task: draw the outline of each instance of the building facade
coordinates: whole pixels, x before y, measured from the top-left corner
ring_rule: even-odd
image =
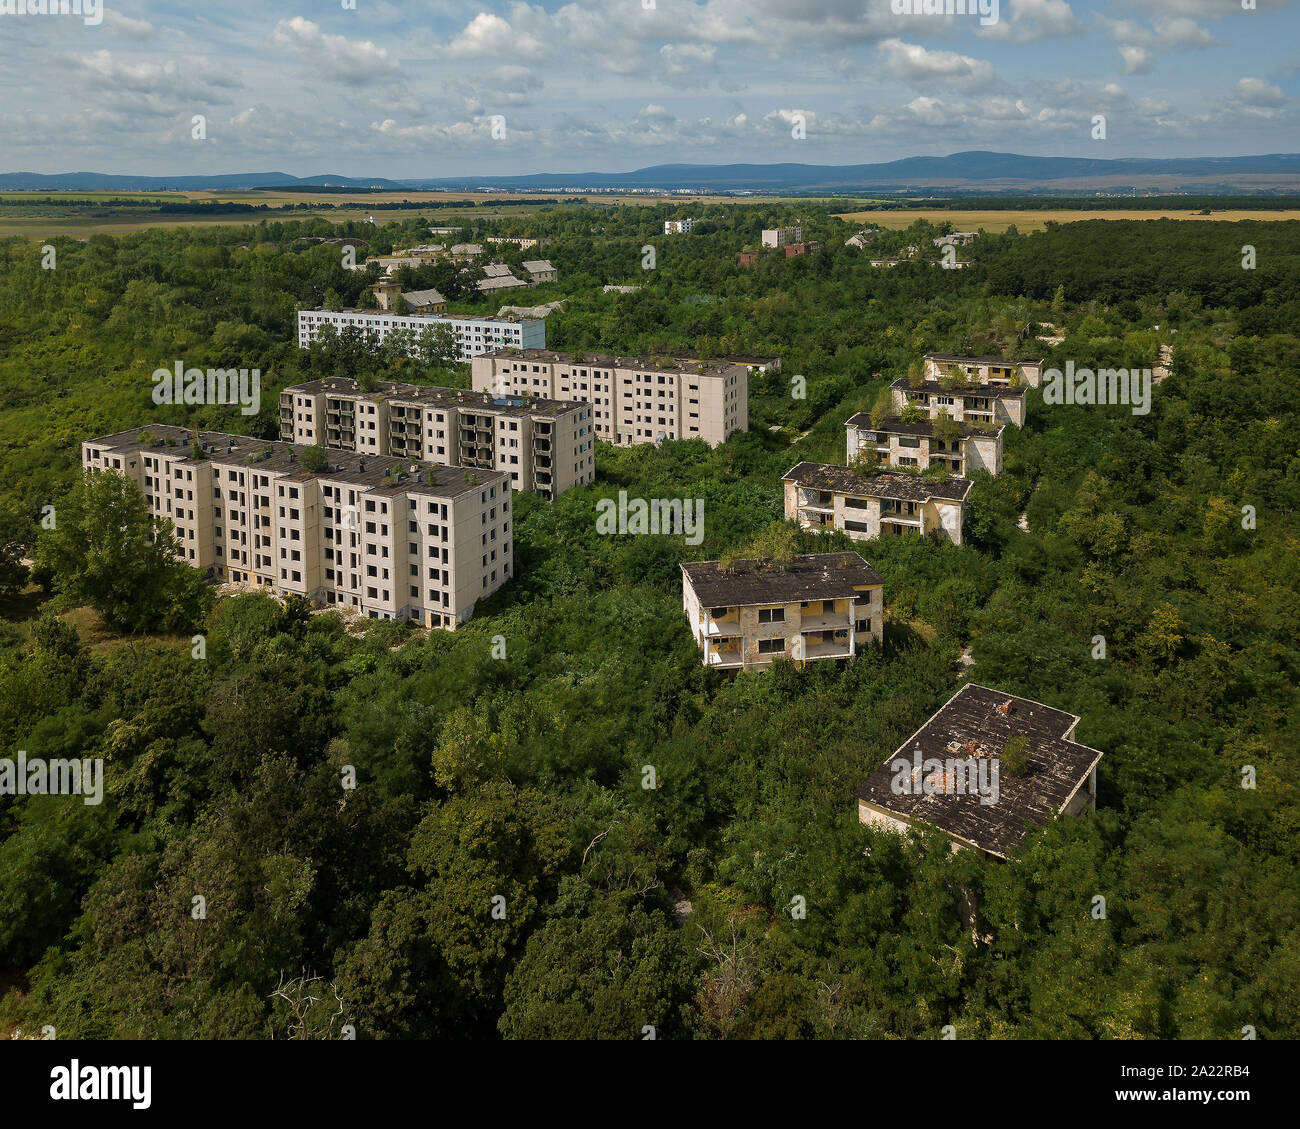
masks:
[[[620,357],[598,354],[569,354],[543,350],[501,349],[472,359],[472,385],[475,390],[505,396],[535,395],[553,399],[578,401],[592,405],[595,438],[624,446],[674,439],[699,438],[716,447],[736,431],[748,431],[748,366],[726,360],[703,360],[680,357]]]
[[[857,413],[847,421],[846,462],[852,467],[888,466],[893,467],[911,467],[923,472],[933,465],[942,465],[952,474],[963,478],[979,470],[995,475],[1002,470],[1003,427],[964,422],[951,424],[957,435],[936,436],[936,423],[930,420],[907,422],[898,416],[888,416],[875,423],[869,413]]]
[[[973,423],[997,426],[1009,424],[1020,428],[1024,424],[1026,408],[1026,387],[995,384],[959,384],[955,382],[926,379],[913,386],[907,379],[900,379],[891,385],[893,413],[901,415],[909,405],[918,408],[930,421],[945,413],[957,423]]]
[[[308,348],[324,325],[331,325],[340,331],[352,325],[382,341],[394,330],[408,330],[417,337],[423,330],[448,325],[455,334],[459,350],[459,359],[463,361],[501,347],[528,348],[545,348],[545,318],[490,317],[416,313],[398,315],[389,311],[325,310],[298,310],[298,343],[301,348]]]
[[[1011,361],[996,357],[968,357],[931,353],[924,356],[924,374],[927,379],[937,380],[954,379],[969,383],[1011,386],[1026,385],[1037,388],[1041,383],[1043,360],[1035,360]]]
[[[303,468],[303,447],[242,436],[157,425],[87,441],[81,447],[86,471],[110,471],[129,477],[143,492],[155,517],[172,521],[183,561],[221,581],[306,597],[317,605],[348,609],[369,618],[406,620],[422,626],[452,629],[472,617],[476,603],[510,580],[513,568],[513,519],[509,479],[500,471],[423,465],[403,459],[333,452],[318,471]]]
[[[763,229],[761,236],[761,245],[766,248],[779,248],[791,244],[797,244],[803,242],[803,231],[802,226],[788,226],[775,229]]]
[[[678,220],[668,220],[664,222],[664,234],[689,234],[697,221],[693,218]]]
[[[960,478],[925,479],[917,475],[890,474],[862,475],[847,467],[801,462],[784,475],[784,517],[797,521],[805,530],[841,530],[854,540],[864,541],[913,531],[923,536],[933,534],[957,546],[962,543],[965,505],[972,483]]]
[[[504,472],[514,490],[533,492],[552,500],[573,486],[590,484],[595,478],[592,408],[585,403],[556,401],[539,397],[501,397],[455,389],[383,381],[366,390],[356,380],[328,377],[288,388],[280,396],[280,437],[285,442],[408,459],[443,466],[461,466]]]
[[[883,640],[883,579],[857,552],[797,556],[786,569],[770,561],[696,562],[682,564],[684,611],[705,665],[726,670],[763,669],[780,656],[799,662],[850,658],[864,647]]]

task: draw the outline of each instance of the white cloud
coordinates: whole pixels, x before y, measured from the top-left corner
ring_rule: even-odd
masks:
[[[103,24],[116,34],[124,37],[139,40],[151,38],[154,34],[154,26],[146,20],[138,20],[124,16],[115,10],[105,8],[103,12]]]
[[[1080,35],[1084,29],[1066,0],[1005,0],[1000,6],[998,23],[979,29],[981,34],[990,39],[1023,43],[1036,42],[1047,39]]]
[[[673,43],[663,45],[659,52],[666,74],[675,76],[688,73],[699,67],[712,67],[715,61],[717,49],[713,44],[691,44]]]
[[[299,16],[278,22],[270,38],[276,46],[292,51],[309,64],[312,71],[349,87],[381,80],[392,80],[399,66],[385,48],[367,40],[350,40],[340,35],[327,34],[316,24]]]
[[[1135,45],[1120,45],[1117,49],[1124,62],[1124,74],[1139,74],[1149,72],[1152,68],[1150,51],[1143,47]]]
[[[1280,88],[1261,79],[1252,77],[1243,77],[1236,84],[1234,90],[1236,99],[1244,105],[1254,107],[1280,107],[1288,100]]]
[[[920,45],[906,43],[898,39],[888,39],[879,44],[879,50],[884,57],[886,71],[897,79],[918,84],[946,81],[969,87],[987,86],[995,80],[995,70],[989,62],[949,51],[929,50]]]
[[[477,57],[487,55],[495,55],[503,58],[535,56],[541,54],[541,43],[532,35],[515,29],[508,20],[489,12],[479,12],[447,47],[447,55],[454,57]]]

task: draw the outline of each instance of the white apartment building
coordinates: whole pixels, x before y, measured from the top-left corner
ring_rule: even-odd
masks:
[[[664,222],[664,234],[686,234],[690,233],[697,221],[693,218],[678,220],[668,220]]]
[[[968,383],[1039,387],[1041,383],[1043,359],[1011,361],[998,357],[976,356],[968,357],[934,353],[924,355],[926,379],[943,380],[958,380]]]
[[[409,330],[417,337],[423,330],[443,325],[450,326],[456,336],[460,351],[460,360],[468,360],[485,352],[504,347],[525,348],[545,348],[545,318],[490,317],[444,314],[413,313],[398,315],[390,311],[368,311],[347,309],[335,311],[318,309],[298,311],[298,341],[300,348],[308,348],[322,327],[328,324],[339,330],[354,326],[382,341],[393,330]]]
[[[860,474],[844,466],[800,462],[784,475],[784,514],[787,520],[796,520],[805,529],[817,531],[840,530],[854,540],[863,541],[912,531],[923,536],[931,533],[953,544],[961,545],[965,506],[972,482],[961,478],[926,479],[916,475],[882,473],[876,475]]]
[[[703,562],[682,563],[683,606],[704,665],[726,670],[765,669],[778,656],[798,661],[850,658],[871,643],[883,640],[883,581],[879,574],[856,552],[796,556],[787,568],[771,561]]]
[[[897,416],[887,416],[874,423],[870,413],[856,413],[847,422],[846,462],[851,467],[887,466],[892,467],[911,467],[923,472],[933,465],[940,464],[953,474],[963,478],[979,469],[995,475],[1001,473],[1004,426],[965,422],[952,424],[956,437],[936,435],[936,423],[930,419],[908,422]]]
[[[472,358],[472,387],[477,391],[507,396],[534,396],[591,403],[596,438],[622,446],[676,439],[700,438],[717,447],[734,432],[748,430],[748,366],[728,360],[703,360],[676,356],[642,357],[563,353],[538,349],[504,349]]]
[[[474,467],[506,473],[514,490],[534,492],[552,501],[571,486],[591,484],[595,478],[592,408],[585,403],[557,401],[541,397],[503,397],[457,389],[380,381],[368,389],[353,379],[327,378],[289,387],[280,394],[280,438],[288,443],[396,457],[444,466]]]
[[[803,226],[788,226],[775,229],[763,229],[761,236],[761,246],[769,248],[778,248],[803,242]]]
[[[893,413],[902,414],[909,405],[914,406],[931,420],[945,413],[958,423],[971,422],[997,426],[1007,423],[1020,428],[1024,424],[1026,408],[1026,387],[997,384],[959,384],[954,381],[927,379],[913,386],[907,379],[899,379],[891,385]]]
[[[350,609],[369,618],[406,620],[427,627],[453,629],[472,617],[477,601],[499,589],[513,574],[512,498],[506,474],[496,471],[423,465],[401,459],[332,452],[322,470],[311,472],[302,467],[303,447],[242,436],[156,425],[83,442],[82,463],[87,471],[111,471],[132,479],[144,494],[155,517],[171,521],[180,543],[181,560],[223,582],[302,595],[318,605]]]

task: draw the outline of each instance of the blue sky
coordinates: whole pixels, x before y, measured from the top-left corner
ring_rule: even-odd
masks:
[[[657,163],[750,161],[846,164],[976,149],[1097,157],[1224,155],[1300,151],[1300,2],[1290,0],[1163,0],[999,0],[996,22],[983,26],[978,16],[895,13],[903,0],[405,0],[226,0],[180,4],[146,0],[106,4],[98,26],[72,15],[6,14],[0,0],[0,171],[95,171],[148,174],[266,171],[407,177],[517,172],[622,171]],[[1104,142],[1090,136],[1096,113],[1108,119]],[[191,137],[195,114],[206,117],[206,140]],[[791,136],[801,115],[805,137]]]

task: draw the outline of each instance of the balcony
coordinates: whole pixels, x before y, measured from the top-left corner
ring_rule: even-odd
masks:
[[[851,616],[849,610],[826,613],[807,611],[801,616],[800,626],[801,632],[845,630],[851,622]]]
[[[821,528],[825,527],[829,528],[834,526],[833,516],[829,511],[801,508],[798,513],[801,523]]]
[[[833,512],[834,506],[834,496],[830,492],[818,491],[811,491],[800,489],[798,493],[798,503],[801,509],[806,509],[829,513]]]
[[[705,660],[708,666],[724,667],[739,667],[743,665],[743,655],[739,639],[732,638],[724,640],[711,641],[707,644],[705,652]]]
[[[702,625],[705,635],[710,638],[722,638],[739,635],[741,630],[738,616],[734,614],[729,614],[716,619],[706,613],[703,618]]]
[[[846,658],[852,654],[852,645],[847,633],[844,639],[826,639],[816,634],[805,634],[801,636],[803,640],[803,657],[807,660],[829,658]]]

